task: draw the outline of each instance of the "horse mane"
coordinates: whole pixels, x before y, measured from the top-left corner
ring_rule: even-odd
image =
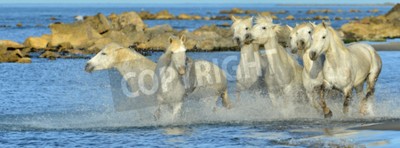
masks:
[[[262,16],[260,15],[256,17],[256,22],[255,20],[256,24],[260,24],[265,23],[272,24],[273,21],[271,17],[267,16]]]
[[[307,27],[307,26],[311,28],[315,28],[314,27],[311,23],[312,22],[305,22],[301,24],[296,26],[293,30],[295,32],[299,30],[299,29],[303,27]]]
[[[327,26],[326,28],[332,37],[332,39],[335,43],[335,46],[339,47],[339,49],[346,50],[348,50],[344,43],[342,39],[338,34],[331,26]]]
[[[252,26],[252,18],[251,17],[249,18],[236,18],[235,22],[234,20],[231,26],[231,28],[232,28],[238,24],[243,23],[248,24],[246,25]]]

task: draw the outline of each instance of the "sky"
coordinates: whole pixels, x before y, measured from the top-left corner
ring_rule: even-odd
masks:
[[[357,4],[374,3],[374,4],[386,2],[399,3],[400,1],[400,0],[191,0],[193,1],[185,0],[13,0],[0,0],[0,3],[55,3],[115,3],[113,4],[122,3],[147,3],[145,4],[152,3],[206,3],[244,3],[248,4],[255,3],[267,3],[271,4],[282,3],[302,3],[302,4],[306,3],[317,4],[333,4],[331,3],[337,4],[352,3]]]

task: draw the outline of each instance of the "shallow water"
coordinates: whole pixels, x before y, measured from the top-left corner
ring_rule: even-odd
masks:
[[[252,94],[243,94],[241,102],[234,102],[234,81],[229,81],[230,95],[234,103],[234,108],[230,110],[219,109],[214,113],[207,102],[190,101],[184,104],[182,117],[175,120],[164,119],[156,122],[152,116],[155,107],[146,108],[141,110],[141,116],[136,110],[125,112],[114,112],[109,71],[101,71],[90,74],[83,71],[86,59],[59,59],[51,62],[45,59],[34,59],[32,64],[23,64],[3,63],[0,67],[0,101],[0,146],[40,146],[44,145],[53,146],[89,146],[93,147],[128,146],[177,146],[181,147],[196,146],[208,147],[225,146],[317,146],[392,146],[399,145],[400,131],[383,131],[353,130],[354,127],[391,121],[400,122],[400,99],[399,80],[400,52],[379,52],[383,60],[383,70],[377,85],[376,96],[376,106],[375,117],[360,117],[357,113],[358,100],[354,98],[352,111],[349,117],[341,113],[342,100],[338,99],[328,101],[334,112],[333,119],[325,120],[311,108],[296,105],[291,107],[276,108],[271,106],[266,97]],[[239,52],[223,52],[201,53],[189,53],[189,56],[195,59],[204,59],[208,60],[219,59],[230,56],[238,56]],[[154,53],[150,58],[157,59],[160,53]],[[231,65],[235,65],[237,61],[233,61]]]

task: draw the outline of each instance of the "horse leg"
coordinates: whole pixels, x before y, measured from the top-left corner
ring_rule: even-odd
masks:
[[[367,90],[366,95],[364,99],[366,100],[362,101],[364,103],[364,107],[363,112],[360,112],[364,115],[368,115],[369,114],[373,115],[373,107],[374,97],[375,87],[378,75],[372,75],[372,74],[368,77],[367,84]]]
[[[172,107],[173,111],[173,117],[174,121],[177,116],[178,115],[180,115],[182,107],[182,104],[184,103],[180,102],[179,103],[175,103]]]
[[[239,102],[240,102],[240,91],[236,91],[236,101]]]
[[[360,85],[355,87],[356,92],[357,96],[357,97],[360,101],[360,113],[363,117],[365,115],[366,111],[366,102],[367,100],[364,94],[364,84],[360,84]]]
[[[344,96],[343,111],[344,114],[347,115],[349,111],[349,107],[351,102],[352,88],[350,84],[349,86],[343,89]]]
[[[222,104],[225,108],[229,109],[232,108],[232,105],[229,98],[228,94],[228,90],[226,88],[222,94],[221,93]],[[238,96],[240,96],[240,92],[237,93],[239,93]]]
[[[306,94],[308,98],[309,104],[313,107],[319,112],[321,111],[319,107],[320,106],[318,102],[317,101],[318,96],[319,94],[317,93],[320,93],[319,90],[313,89],[315,90],[310,91],[306,91]]]
[[[326,103],[325,97],[327,93],[328,94],[330,92],[329,89],[325,89],[322,87],[321,86],[320,96],[319,103],[322,109],[324,116],[324,118],[331,118],[333,115],[332,111],[329,108]]]

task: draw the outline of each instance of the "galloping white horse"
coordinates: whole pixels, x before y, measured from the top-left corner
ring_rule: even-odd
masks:
[[[325,53],[326,57],[323,68],[324,84],[324,89],[327,91],[334,88],[343,92],[344,96],[343,113],[348,114],[350,102],[353,87],[356,89],[357,96],[361,99],[360,112],[363,115],[370,113],[372,114],[372,105],[375,85],[382,68],[382,62],[380,57],[374,49],[370,45],[364,44],[357,44],[346,48],[343,42],[334,29],[324,22],[316,27],[315,28],[312,37],[313,41],[310,48],[309,56],[311,60],[317,60],[320,55]],[[325,117],[331,117],[332,113],[325,103],[324,97],[321,97],[321,104]],[[366,95],[364,95],[363,88],[365,82],[367,82],[368,86]]]
[[[240,61],[236,72],[237,76],[236,91],[237,98],[236,102],[240,100],[240,92],[246,90],[250,90],[254,92],[259,92],[265,90],[265,84],[263,78],[263,70],[262,68],[266,67],[265,63],[265,59],[260,54],[259,50],[259,46],[251,43],[245,42],[246,38],[249,38],[249,34],[252,27],[253,22],[253,18],[242,19],[232,16],[231,18],[233,22],[231,28],[234,32],[233,39],[240,47]]]
[[[194,61],[186,56],[186,49],[184,45],[186,39],[183,35],[181,38],[173,37],[169,39],[170,44],[165,53],[160,57],[158,63],[157,61],[156,74],[157,78],[160,85],[157,93],[158,107],[154,115],[157,120],[161,114],[161,105],[167,105],[171,107],[173,111],[173,117],[175,117],[181,110],[184,97],[196,92],[197,94],[208,95],[208,97],[218,96],[221,97],[223,106],[227,108],[231,107],[227,92],[227,82],[225,74],[219,67],[207,61],[199,60]]]
[[[284,97],[286,100],[294,98],[299,99],[303,99],[302,94],[303,89],[302,84],[302,80],[301,76],[302,68],[287,52],[278,42],[276,34],[280,26],[272,23],[272,18],[265,16],[258,16],[256,19],[256,24],[252,27],[250,39],[255,44],[264,44],[264,46],[267,58],[267,68],[264,77],[267,87],[272,103],[276,104],[279,97]],[[286,103],[295,102],[291,100]]]
[[[137,109],[136,107],[141,104],[143,108],[143,103],[144,103],[152,107],[155,102],[154,95],[150,94],[143,93],[143,91],[139,91],[141,87],[144,88],[153,88],[153,81],[151,76],[144,77],[140,77],[139,74],[145,74],[142,72],[148,72],[153,73],[156,66],[156,64],[152,61],[135,51],[124,47],[116,43],[110,43],[105,46],[100,52],[87,62],[85,69],[85,71],[89,72],[114,68],[117,69],[122,76],[131,88],[131,92],[137,92],[136,97],[130,97],[127,99],[114,98],[115,108],[118,111],[123,111]],[[137,83],[142,82],[144,83]]]
[[[311,45],[312,41],[312,32],[315,27],[313,23],[304,23],[296,26],[293,30],[291,27],[290,39],[290,45],[293,53],[298,53],[303,61],[304,68],[302,73],[303,85],[306,91],[307,96],[310,104],[316,109],[320,109],[318,101],[320,96],[323,91],[322,87],[323,83],[323,73],[322,75],[323,60],[321,57],[317,57],[314,61],[309,58],[309,49]]]

